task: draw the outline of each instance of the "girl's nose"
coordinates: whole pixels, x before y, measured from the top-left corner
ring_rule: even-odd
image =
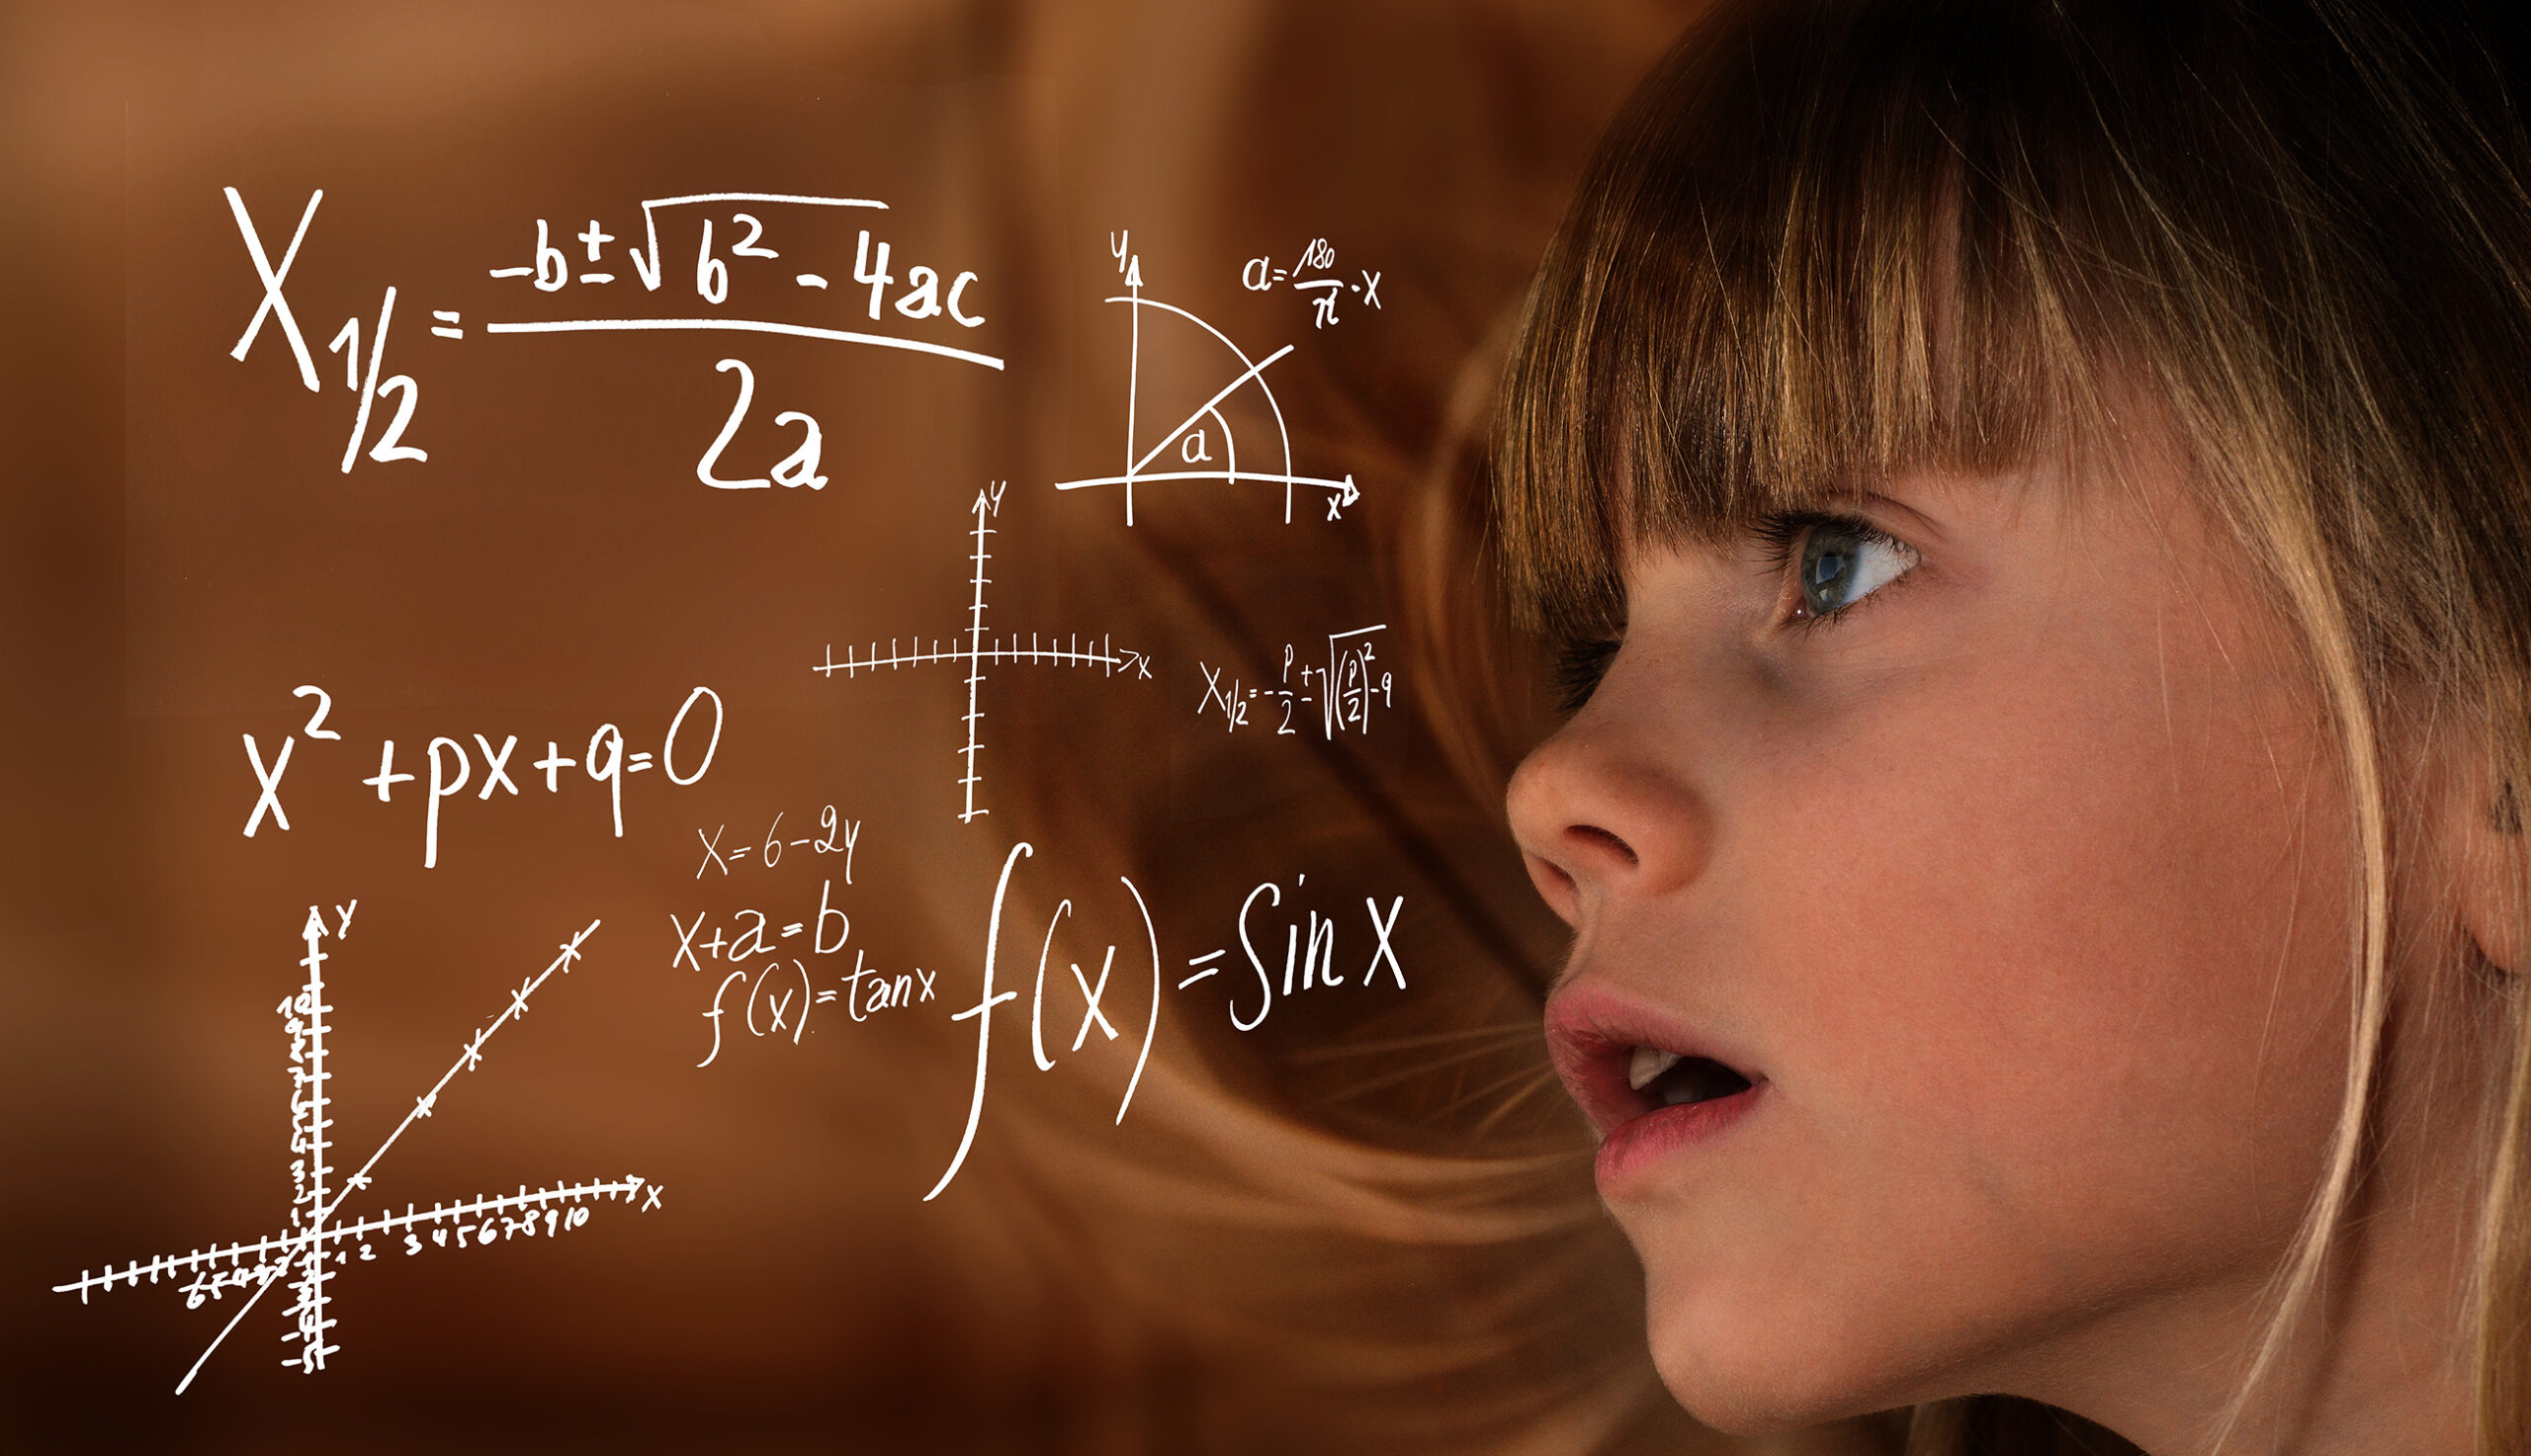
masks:
[[[1510,822],[1533,882],[1554,910],[1569,923],[1577,923],[1587,901],[1614,896],[1654,896],[1685,886],[1700,872],[1708,841],[1705,808],[1678,771],[1650,742],[1636,740],[1624,724],[1587,712],[1530,753],[1514,774],[1506,797]]]

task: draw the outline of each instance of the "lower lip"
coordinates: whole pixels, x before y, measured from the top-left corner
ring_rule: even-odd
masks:
[[[1595,1180],[1604,1197],[1622,1192],[1624,1185],[1667,1157],[1706,1147],[1743,1119],[1752,1108],[1766,1083],[1762,1082],[1728,1096],[1657,1109],[1619,1126],[1603,1141],[1596,1157]]]

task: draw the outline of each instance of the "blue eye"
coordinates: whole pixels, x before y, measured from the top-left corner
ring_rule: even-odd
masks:
[[[1861,522],[1841,519],[1816,519],[1802,533],[1796,558],[1801,617],[1822,619],[1834,616],[1901,576],[1915,565],[1918,554],[1900,542]]]

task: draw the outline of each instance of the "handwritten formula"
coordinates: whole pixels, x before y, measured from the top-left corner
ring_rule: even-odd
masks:
[[[1252,257],[1241,270],[1241,285],[1251,292],[1267,292],[1279,286],[1311,300],[1314,327],[1326,328],[1339,322],[1339,305],[1349,295],[1365,307],[1380,309],[1378,290],[1382,275],[1372,270],[1356,270],[1357,278],[1350,282],[1337,274],[1335,248],[1324,238],[1312,238],[1289,265],[1278,266],[1269,254]]]
[[[1393,673],[1380,666],[1375,636],[1387,630],[1384,624],[1327,635],[1324,662],[1300,660],[1296,646],[1285,644],[1280,673],[1272,685],[1250,686],[1203,661],[1197,663],[1205,683],[1195,711],[1198,719],[1217,720],[1226,732],[1264,725],[1274,735],[1293,735],[1302,730],[1294,724],[1315,725],[1323,738],[1331,741],[1344,731],[1368,734],[1374,716],[1395,707]]]
[[[531,759],[516,733],[503,733],[497,746],[487,732],[432,736],[416,755],[400,759],[395,739],[379,739],[376,772],[358,781],[375,791],[379,805],[395,805],[400,787],[418,784],[401,803],[419,799],[421,859],[425,869],[438,867],[443,817],[471,789],[478,804],[522,796],[520,776],[547,795],[561,794],[566,784],[592,786],[604,799],[613,838],[624,837],[626,783],[656,768],[669,785],[688,789],[704,780],[719,750],[724,718],[721,696],[710,687],[696,686],[667,719],[655,749],[631,748],[624,730],[611,721],[598,725],[572,754],[549,738],[542,754]],[[314,708],[298,733],[284,735],[270,754],[253,733],[240,735],[256,793],[241,833],[251,839],[269,823],[280,832],[291,828],[280,791],[299,743],[343,742],[340,730],[326,727],[332,704],[331,696],[313,684],[299,687],[293,696],[314,698]]]
[[[481,336],[513,340],[542,335],[696,332],[784,336],[913,353],[1002,372],[1004,360],[952,341],[984,325],[977,271],[902,262],[878,219],[851,229],[851,261],[843,264],[837,240],[803,220],[841,212],[857,217],[889,211],[882,200],[754,192],[715,192],[647,199],[639,204],[638,241],[621,238],[598,219],[567,235],[538,216],[520,262],[483,268],[487,280],[524,293],[501,295],[494,310],[514,314],[586,300],[599,305],[589,313],[561,317],[500,317],[470,324],[463,307],[429,308],[431,348]],[[394,334],[398,287],[387,284],[374,320],[349,315],[324,348],[340,358],[342,385],[355,398],[339,469],[348,475],[363,459],[382,466],[430,460],[416,433],[424,386],[410,371],[387,374],[391,335],[400,364],[412,331]],[[222,191],[262,296],[228,353],[245,363],[271,323],[306,390],[323,392],[321,373],[286,289],[308,244],[325,193],[310,192],[278,258],[238,188]],[[802,431],[796,448],[760,471],[729,469],[723,458],[753,405],[755,374],[743,360],[724,357],[714,368],[736,376],[737,397],[719,434],[699,449],[692,474],[706,487],[733,490],[823,485],[824,431],[804,409],[782,409],[774,423]],[[671,269],[661,237],[664,214],[671,244],[682,234],[695,243],[690,274]],[[786,224],[811,235],[804,247],[784,241]],[[742,311],[749,300],[768,306]],[[691,290],[670,286],[672,273]]]

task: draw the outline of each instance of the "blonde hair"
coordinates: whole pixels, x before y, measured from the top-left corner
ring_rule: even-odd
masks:
[[[2531,784],[2531,407],[2516,395],[2531,377],[2531,152],[2513,77],[2531,75],[2531,41],[2495,6],[2356,4],[2340,0],[1923,0],[1727,6],[1702,23],[1632,97],[1600,148],[1538,275],[1507,374],[1495,449],[1495,517],[1514,601],[1529,624],[1571,641],[1608,635],[1622,619],[1618,559],[1627,540],[1714,539],[1790,503],[1917,466],[1993,472],[2060,448],[2096,461],[2147,411],[2174,428],[2213,515],[2302,635],[2340,742],[2363,883],[2350,940],[2353,1017],[2340,1127],[2242,1392],[2268,1370],[2313,1290],[2360,1178],[2387,1005],[2395,780],[2384,741],[2394,712],[2463,723],[2487,749],[2492,783]],[[2482,1452],[2531,1456],[2531,1042],[2517,1032],[2497,1089],[2474,1301]],[[2100,1449],[2104,1434],[2025,1404],[1984,1400],[1918,1412],[1913,1451]]]

